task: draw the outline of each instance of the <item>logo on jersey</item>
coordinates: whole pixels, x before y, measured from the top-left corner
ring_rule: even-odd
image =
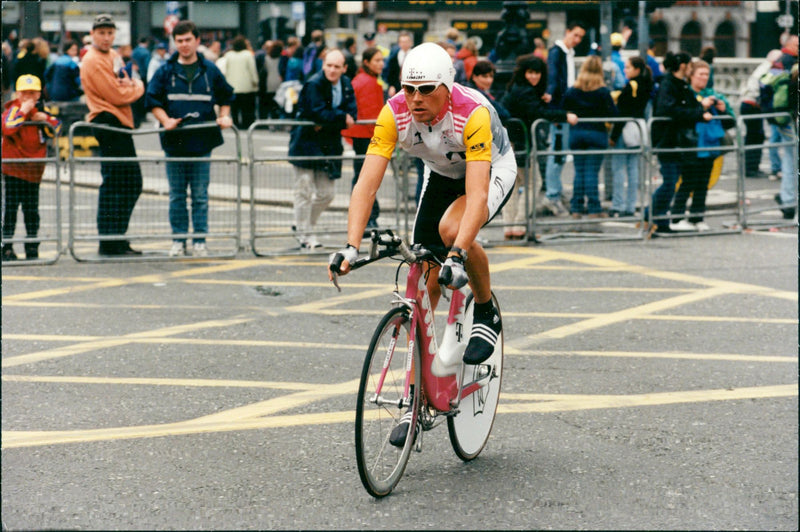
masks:
[[[485,150],[487,144],[483,143],[479,143],[469,147],[469,151],[472,152],[479,152]]]

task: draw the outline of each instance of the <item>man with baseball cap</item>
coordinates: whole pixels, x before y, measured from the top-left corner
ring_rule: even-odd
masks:
[[[106,13],[95,16],[91,33],[92,45],[81,62],[81,80],[89,110],[89,121],[119,129],[133,129],[134,123],[131,104],[143,96],[145,87],[140,79],[131,79],[123,68],[123,61],[117,52],[112,48],[116,34],[116,25],[112,16]],[[102,181],[98,196],[97,224],[100,237],[99,254],[107,256],[140,255],[140,251],[133,250],[128,241],[119,237],[127,232],[130,218],[142,189],[142,176],[138,162],[124,162],[102,161],[101,166]],[[132,135],[98,128],[93,131],[98,140],[101,157],[112,159],[137,157]]]
[[[345,274],[356,257],[372,204],[396,145],[400,146],[412,156],[421,158],[425,162],[424,183],[414,226],[413,241],[431,248],[447,248],[446,259],[439,275],[430,275],[427,282],[434,308],[441,294],[440,281],[455,289],[470,283],[476,301],[473,329],[463,360],[470,364],[479,364],[491,356],[501,328],[499,316],[492,303],[488,257],[476,238],[480,229],[498,213],[513,190],[516,177],[516,161],[505,129],[491,103],[478,92],[454,82],[455,69],[448,53],[438,44],[424,43],[408,52],[403,65],[400,92],[389,100],[381,111],[358,181],[351,196],[346,247],[338,253],[345,258],[340,271]]]

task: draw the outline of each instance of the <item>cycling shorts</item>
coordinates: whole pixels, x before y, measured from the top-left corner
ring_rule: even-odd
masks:
[[[439,232],[439,224],[443,215],[449,207],[456,199],[465,194],[466,179],[454,179],[443,176],[434,172],[426,164],[424,175],[424,180],[414,225],[413,242],[422,244],[427,247],[445,247]],[[493,163],[490,172],[490,181],[487,201],[488,213],[487,224],[498,214],[513,192],[515,187],[517,167],[513,151],[509,152]]]

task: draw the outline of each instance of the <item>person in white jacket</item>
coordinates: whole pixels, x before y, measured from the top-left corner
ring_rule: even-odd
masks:
[[[740,114],[743,118],[748,115],[761,113],[759,98],[760,94],[760,78],[769,71],[773,63],[780,59],[782,52],[776,49],[769,52],[766,58],[754,71],[740,90]],[[745,145],[756,145],[763,144],[765,136],[764,134],[763,119],[750,119],[744,118],[745,131]],[[745,176],[753,178],[760,177],[767,177],[767,174],[759,170],[763,150],[746,150],[745,155]]]
[[[235,125],[240,129],[246,129],[255,121],[256,99],[259,83],[254,54],[245,36],[238,35],[232,42],[232,49],[223,56],[225,63],[223,71],[228,82],[234,89],[235,99],[231,107],[231,112]]]

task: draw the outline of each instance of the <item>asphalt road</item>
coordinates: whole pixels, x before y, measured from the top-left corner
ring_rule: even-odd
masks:
[[[389,304],[394,269],[379,264],[343,278],[341,295],[326,282],[322,257],[255,258],[242,252],[235,260],[80,264],[65,256],[56,265],[2,269],[2,520],[4,529],[721,529],[797,530],[798,526],[798,242],[796,230],[637,242],[607,242],[490,249],[494,287],[502,305],[506,339],[506,363],[500,411],[488,446],[477,460],[465,465],[452,453],[444,426],[426,434],[423,453],[415,454],[393,495],[376,502],[361,488],[354,456],[353,415],[358,375],[372,329]]]

